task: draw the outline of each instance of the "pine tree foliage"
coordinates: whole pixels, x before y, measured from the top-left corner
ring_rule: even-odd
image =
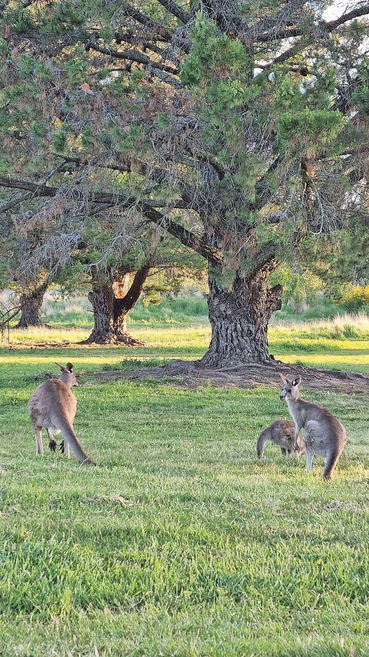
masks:
[[[40,0],[6,2],[0,29],[1,124],[0,185],[6,190],[2,210],[37,199],[41,210],[46,196],[48,220],[57,222],[59,235],[72,236],[88,218],[99,215],[118,226],[111,243],[119,244],[120,236],[147,233],[156,226],[205,258],[209,264],[209,314],[214,336],[204,363],[214,365],[268,360],[267,327],[271,313],[281,305],[281,286],[268,287],[268,279],[282,260],[293,257],[299,245],[312,234],[321,239],[350,227],[350,221],[367,221],[367,154],[369,98],[368,20],[369,3],[354,0],[340,17],[332,19],[325,12],[331,1],[275,0],[174,0],[79,2]]]

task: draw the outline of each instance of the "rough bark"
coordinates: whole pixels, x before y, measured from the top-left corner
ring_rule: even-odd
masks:
[[[45,326],[42,315],[42,306],[45,293],[47,289],[47,283],[32,292],[24,293],[20,295],[21,312],[21,316],[16,328],[24,328],[41,326]]]
[[[145,343],[132,337],[126,329],[126,319],[128,314],[138,300],[150,267],[146,266],[138,270],[131,283],[129,273],[120,274],[116,271],[110,273],[103,282],[96,272],[93,272],[92,289],[89,293],[88,297],[93,308],[94,318],[94,327],[90,335],[84,342],[88,343],[109,344],[124,344],[128,346],[143,346]]]
[[[223,367],[236,366],[249,363],[271,363],[274,359],[269,353],[267,333],[269,320],[274,311],[281,308],[282,294],[282,287],[278,285],[271,288],[268,284],[268,279],[274,267],[270,267],[258,272],[250,279],[244,279],[237,276],[229,290],[216,282],[213,274],[209,273],[209,293],[208,298],[209,318],[212,329],[212,336],[209,349],[200,362],[204,367]]]

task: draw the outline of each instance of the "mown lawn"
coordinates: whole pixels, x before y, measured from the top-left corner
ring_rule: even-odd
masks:
[[[275,447],[267,445],[264,461],[257,461],[255,447],[258,432],[274,419],[289,416],[275,389],[244,390],[203,388],[197,391],[157,381],[95,383],[83,373],[151,363],[160,363],[171,358],[198,358],[205,351],[209,327],[188,328],[147,330],[138,327],[135,333],[150,343],[145,349],[98,348],[77,346],[34,349],[16,342],[71,339],[83,333],[13,334],[14,349],[0,348],[1,450],[0,486],[1,510],[0,656],[34,657],[121,656],[140,657],[283,657],[352,657],[369,654],[369,519],[368,397],[364,394],[310,393],[305,396],[326,406],[344,422],[350,439],[331,483],[321,480],[322,461],[316,460],[311,476],[306,475],[304,459],[283,458]],[[49,452],[37,459],[27,411],[27,399],[38,383],[34,375],[57,370],[54,363],[70,360],[81,374],[75,430],[88,454],[98,462],[97,468],[86,468]],[[352,338],[306,327],[276,327],[271,330],[271,351],[284,361],[369,372],[369,331],[362,326]]]

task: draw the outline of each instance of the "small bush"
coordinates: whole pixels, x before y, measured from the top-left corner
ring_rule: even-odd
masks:
[[[350,312],[356,312],[360,310],[369,311],[369,285],[363,286],[357,285],[355,286],[351,286],[343,299],[342,304],[345,309]]]

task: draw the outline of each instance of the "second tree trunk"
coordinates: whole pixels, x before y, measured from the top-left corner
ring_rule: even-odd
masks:
[[[129,273],[121,273],[117,270],[111,271],[104,275],[94,270],[92,274],[92,289],[89,293],[88,297],[93,308],[94,320],[94,327],[86,342],[104,344],[125,344],[131,346],[141,346],[145,343],[136,339],[129,334],[126,329],[126,319],[128,314],[138,300],[150,267],[146,266],[136,272],[133,278]]]

